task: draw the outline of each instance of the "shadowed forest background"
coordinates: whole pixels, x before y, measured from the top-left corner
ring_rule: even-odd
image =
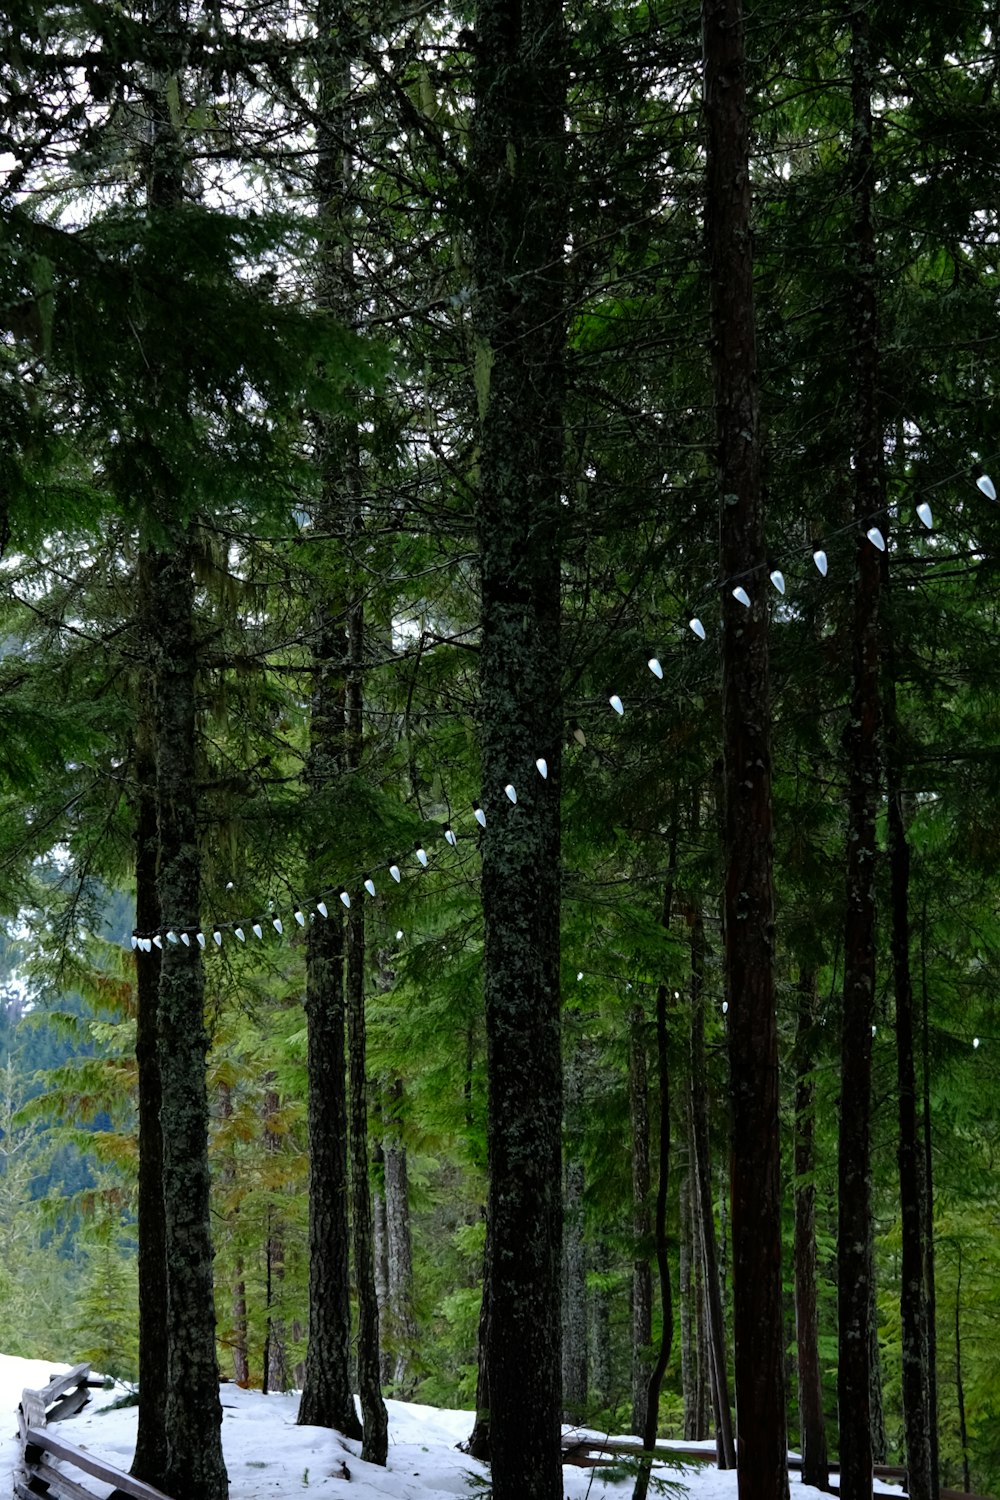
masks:
[[[268,1390],[304,1389],[301,1420],[363,1431],[367,1458],[385,1441],[381,1394],[479,1411],[473,1444],[493,1442],[496,1500],[558,1496],[558,1421],[717,1441],[734,1462],[733,1408],[749,1409],[746,1321],[733,1297],[759,1249],[773,1368],[760,1379],[772,1437],[801,1448],[813,1484],[840,1457],[846,1500],[870,1493],[871,1459],[907,1462],[912,1496],[1000,1487],[1000,1064],[996,1003],[1000,947],[1000,444],[994,369],[1000,349],[1000,17],[993,3],[758,6],[487,0],[466,4],[15,3],[4,11],[0,145],[0,1349],[87,1361],[162,1397],[162,1421],[141,1430],[135,1472],[192,1500],[226,1494],[212,1403],[217,1374]],[[782,1500],[775,1475],[751,1499]]]

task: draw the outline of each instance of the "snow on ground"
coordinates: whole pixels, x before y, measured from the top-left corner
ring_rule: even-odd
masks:
[[[224,1447],[233,1500],[360,1500],[450,1500],[457,1495],[473,1500],[480,1486],[488,1484],[488,1469],[455,1448],[471,1431],[472,1414],[388,1400],[389,1454],[385,1470],[360,1461],[360,1445],[326,1429],[296,1426],[297,1395],[263,1395],[227,1384],[222,1387]],[[59,1435],[127,1471],[133,1454],[137,1412],[134,1407],[114,1411],[107,1409],[117,1393],[94,1390],[89,1407],[61,1423]],[[0,1427],[0,1500],[12,1494],[11,1477],[20,1460],[15,1411],[23,1389],[44,1387],[51,1375],[70,1366],[0,1355],[0,1410],[10,1414],[6,1427]],[[736,1500],[736,1475],[707,1465],[674,1470],[655,1466],[654,1475],[686,1484],[692,1500]],[[628,1500],[632,1482],[607,1483],[599,1471],[565,1467],[563,1481],[565,1500]],[[792,1500],[819,1500],[820,1494],[792,1478]],[[96,1481],[88,1481],[97,1497],[110,1492]],[[345,1464],[351,1478],[342,1476]]]

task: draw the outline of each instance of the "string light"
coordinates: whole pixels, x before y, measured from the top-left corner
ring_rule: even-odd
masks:
[[[973,1037],[973,1048],[978,1049],[980,1045],[980,1041],[979,1037]]]
[[[131,949],[149,953],[155,947],[162,952],[165,943],[191,947],[192,933],[201,949],[206,949],[206,931],[192,928],[144,934],[133,931],[130,938]],[[973,475],[978,490],[990,501],[997,501],[997,490],[988,474]],[[915,507],[917,517],[925,528],[932,531],[934,524],[933,512],[928,500],[921,500]],[[886,538],[879,526],[873,523],[864,532],[876,550],[887,551]],[[823,579],[828,576],[828,554],[822,546],[812,549],[813,562]],[[768,565],[768,575],[773,586],[783,597],[786,592],[786,578],[782,569]],[[752,608],[750,595],[741,583],[731,589],[732,597],[745,608]],[[698,614],[690,614],[688,627],[702,641],[708,639],[705,628]],[[587,746],[587,736],[577,721],[571,721],[570,728],[574,739],[582,748]],[[664,679],[663,667],[657,656],[647,658],[647,667],[660,682]],[[225,922],[210,929],[216,947],[223,948],[223,929],[231,925]],[[482,829],[486,827],[486,814],[479,802],[474,800],[472,807],[475,819]],[[607,701],[619,716],[624,716],[624,704],[619,694],[613,693]],[[541,778],[548,780],[548,763],[544,757],[537,757],[534,763]],[[420,842],[416,846],[416,857],[422,868],[427,868],[429,863],[425,847]],[[443,831],[445,841],[452,847],[457,847],[457,835],[448,822]],[[303,907],[296,906],[293,913],[299,927],[307,926]],[[401,866],[393,862],[388,868],[393,881],[401,883]],[[512,805],[518,802],[517,792],[511,782],[503,789]],[[364,876],[363,887],[373,899],[377,894],[372,878]],[[247,942],[243,925],[236,925],[231,928],[238,942]],[[344,906],[349,909],[352,901],[345,887],[337,892]],[[272,915],[272,925],[280,936],[284,931],[281,916]],[[262,919],[252,922],[252,932],[263,940]],[[315,903],[316,912],[326,918],[329,912],[324,900]],[[935,488],[962,476],[953,475],[931,487]],[[226,891],[235,890],[235,882],[226,881]],[[842,531],[851,530],[850,522]]]

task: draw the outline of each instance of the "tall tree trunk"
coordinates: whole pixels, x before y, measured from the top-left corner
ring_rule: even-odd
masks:
[[[715,1237],[711,1182],[707,1079],[704,1043],[704,1000],[703,995],[704,943],[703,922],[699,911],[690,914],[691,930],[691,1026],[689,1044],[691,1135],[694,1148],[692,1166],[695,1196],[694,1211],[699,1224],[698,1239],[701,1252],[706,1319],[705,1346],[716,1429],[719,1468],[736,1467],[736,1449],[733,1436],[728,1384],[725,1326]]]
[[[180,525],[166,527],[174,549],[156,558],[154,586],[159,633],[155,651],[156,791],[159,844],[158,892],[163,927],[188,935],[189,943],[166,941],[162,956],[158,1005],[165,1244],[168,1283],[166,1428],[168,1449],[166,1473],[158,1483],[167,1493],[186,1496],[186,1500],[227,1500],[228,1482],[221,1446],[222,1415],[216,1354],[206,1074],[208,1041],[204,1010],[204,981],[200,948],[193,935],[200,930],[200,875],[196,754],[196,646],[194,630],[194,587],[190,544]]]
[[[351,1203],[359,1329],[357,1360],[359,1389],[363,1427],[362,1459],[385,1466],[388,1452],[388,1419],[381,1388],[379,1361],[379,1324],[375,1277],[374,1242],[369,1174],[364,976],[365,952],[365,930],[361,890],[357,890],[348,919],[348,1021],[350,1068]]]
[[[817,1270],[815,1220],[815,1096],[813,1038],[816,1022],[816,973],[803,969],[798,983],[798,1010],[794,1051],[795,1095],[794,1151],[795,1201],[794,1282],[802,1482],[824,1490],[829,1487],[829,1470],[818,1337]]]
[[[580,1139],[582,1100],[581,1060],[578,1054],[569,1059],[565,1076],[565,1113],[567,1146],[564,1165],[562,1326],[562,1395],[563,1421],[577,1423],[584,1421],[588,1392],[587,1295],[583,1208],[585,1178],[584,1165],[572,1143]]]
[[[158,1047],[158,997],[160,978],[160,950],[154,946],[149,954],[136,950],[136,1038],[139,1166],[138,1177],[139,1405],[136,1445],[131,1474],[153,1484],[166,1472],[167,1440],[164,1422],[166,1405],[167,1285],[163,1187],[163,1150],[160,1119],[161,1091]],[[155,742],[152,703],[153,682],[150,666],[157,629],[153,591],[153,558],[148,546],[141,546],[137,562],[136,609],[140,657],[144,663],[138,686],[135,749],[136,929],[144,934],[160,930],[161,920],[156,878],[158,855]]]
[[[230,1332],[222,1340],[231,1349],[234,1382],[244,1387],[248,1385],[250,1372],[249,1364],[248,1327],[245,1276],[242,1252],[237,1250],[230,1287],[232,1315]],[[235,1153],[230,1151],[223,1159],[219,1168],[219,1174],[224,1193],[229,1195],[236,1185],[237,1169]],[[231,1120],[233,1112],[231,1087],[225,1081],[218,1084],[219,1114],[223,1121]],[[227,1216],[224,1233],[227,1238],[238,1240],[237,1221],[239,1209],[236,1203]]]
[[[345,1023],[346,1019],[344,911],[339,901],[330,907],[329,917],[310,926],[306,943],[306,990],[309,1163],[309,1337],[298,1423],[333,1427],[352,1438],[363,1437],[349,1381],[350,1311]],[[346,585],[346,557],[355,499],[351,492],[353,440],[346,423],[324,415],[316,421],[316,448],[321,490],[316,517],[316,531],[334,538],[330,562],[335,579],[316,602],[312,635],[313,685],[307,782],[312,793],[327,800],[347,765],[346,679],[349,655]],[[352,255],[345,214],[349,165],[345,142],[350,141],[350,69],[339,0],[319,0],[316,12],[316,62],[318,89],[315,185],[321,239],[317,294],[320,305],[331,317],[345,322],[353,313]],[[318,833],[308,854],[313,887],[319,891],[329,885],[334,874],[324,864],[325,841]]]
[[[892,956],[895,998],[897,1070],[898,1139],[901,1225],[901,1274],[900,1297],[903,1413],[906,1443],[907,1490],[911,1500],[936,1500],[938,1489],[933,1472],[928,1357],[927,1306],[924,1278],[925,1269],[922,1166],[919,1132],[914,1045],[914,1004],[910,960],[910,850],[906,832],[902,761],[895,698],[895,655],[891,639],[885,651],[884,694],[888,796],[888,838],[892,923]]]
[[[392,1363],[388,1335],[389,1322],[388,1235],[385,1178],[385,1155],[382,1141],[376,1137],[372,1145],[372,1160],[376,1178],[373,1188],[373,1225],[375,1268],[375,1282],[379,1319],[380,1355],[380,1379],[384,1390],[392,1385]]]
[[[265,1250],[266,1288],[266,1312],[262,1378],[262,1391],[287,1391],[292,1385],[287,1360],[287,1337],[284,1317],[280,1310],[281,1292],[284,1280],[285,1246],[285,1226],[280,1213],[272,1203],[268,1206]],[[279,1099],[270,1074],[264,1096],[264,1150],[271,1155],[280,1150],[280,1142],[270,1124],[278,1112]]]
[[[388,1089],[386,1123],[389,1128],[384,1144],[386,1212],[388,1245],[387,1264],[389,1319],[392,1352],[391,1375],[393,1394],[399,1399],[408,1399],[414,1379],[414,1360],[418,1335],[413,1310],[413,1269],[407,1150],[402,1136],[401,1113],[403,1082],[397,1077]]]
[[[690,1167],[681,1182],[679,1197],[680,1224],[679,1263],[679,1294],[681,1350],[681,1379],[683,1403],[683,1436],[686,1442],[699,1440],[702,1435],[697,1429],[698,1415],[699,1350],[697,1340],[697,1328],[695,1298],[700,1295],[700,1288],[696,1288],[694,1272],[696,1257],[692,1250],[694,1223],[691,1201],[692,1173]]]
[[[936,1293],[935,1264],[934,1195],[930,1085],[930,1049],[929,998],[926,969],[927,911],[924,899],[921,916],[922,1107],[923,1197],[924,1249],[925,1258],[924,1277],[927,1301],[928,1374],[932,1455],[932,1471],[935,1487],[939,1487],[940,1478],[938,1414]]]
[[[878,411],[875,245],[872,209],[873,183],[870,46],[866,8],[852,13],[851,56],[853,120],[851,170],[853,221],[849,284],[855,361],[854,514],[859,527],[854,605],[852,702],[845,738],[848,754],[848,815],[844,995],[842,1026],[839,1155],[838,1261],[840,1490],[843,1500],[870,1500],[872,1479],[871,1386],[871,1304],[873,1285],[871,1202],[871,1065],[876,965],[876,811],[879,786],[879,553],[865,534],[871,518],[881,510],[882,437]]]
[[[754,597],[748,611],[724,590],[722,662],[725,823],[724,943],[730,1062],[734,1367],[738,1425],[738,1480],[740,1500],[788,1500],[782,1299],[780,1136],[774,949],[773,848],[771,794],[771,727],[764,521],[761,486],[748,130],[742,0],[702,0],[707,178],[706,221],[710,281],[720,520],[720,562],[724,579],[746,578]]]
[[[640,1004],[631,1008],[629,1019],[629,1091],[632,1167],[632,1229],[634,1243],[632,1277],[632,1400],[631,1431],[638,1435],[644,1431],[645,1423],[649,1354],[652,1338],[652,1276],[649,1254],[649,1243],[651,1231],[649,1201],[651,1190],[648,1079],[644,1014]]]
[[[494,1500],[563,1500],[560,1441],[561,1089],[559,957],[561,740],[560,554],[565,338],[565,126],[567,63],[560,0],[477,0],[470,177],[480,433],[477,507],[481,572],[480,735],[485,827],[483,839],[484,985],[487,1042],[490,1266],[486,1338]],[[502,790],[510,781],[519,801],[512,807]],[[545,760],[548,777],[538,775],[536,758]]]

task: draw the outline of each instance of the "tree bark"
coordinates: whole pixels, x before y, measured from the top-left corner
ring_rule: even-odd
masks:
[[[480,439],[477,505],[481,576],[480,738],[484,812],[482,881],[488,1087],[489,1265],[486,1343],[494,1500],[563,1500],[560,1440],[561,1078],[559,962],[561,699],[560,644],[560,555],[565,337],[563,270],[566,237],[564,120],[567,66],[560,0],[477,0],[470,172]],[[512,807],[502,789],[512,782],[520,800]],[[548,767],[544,780],[534,765],[540,756]]]
[[[292,1384],[287,1359],[287,1337],[284,1317],[280,1310],[281,1290],[284,1280],[285,1246],[285,1226],[281,1215],[272,1203],[267,1210],[267,1227],[265,1247],[266,1293],[265,1339],[262,1366],[262,1390],[265,1394],[272,1390],[283,1392],[289,1390]],[[280,1142],[269,1125],[279,1109],[279,1098],[271,1075],[266,1081],[264,1100],[264,1151],[273,1155],[280,1147]]]
[[[568,1144],[564,1164],[562,1318],[562,1398],[563,1420],[568,1423],[580,1423],[585,1419],[588,1384],[586,1251],[584,1238],[583,1205],[585,1180],[583,1163],[572,1144],[580,1138],[582,1099],[581,1060],[577,1057],[571,1057],[566,1069],[565,1090],[565,1131]]]
[[[928,1366],[928,1327],[925,1270],[922,1163],[920,1146],[914,1049],[914,1003],[910,959],[910,850],[906,831],[899,724],[896,718],[894,653],[891,640],[886,647],[884,681],[888,795],[888,845],[892,922],[892,957],[895,997],[898,1127],[897,1155],[900,1189],[901,1235],[901,1266],[900,1293],[902,1384],[908,1494],[911,1500],[937,1500],[938,1487],[934,1480]]]
[[[388,1419],[381,1388],[379,1361],[379,1324],[375,1277],[374,1241],[369,1174],[364,976],[365,944],[364,910],[360,888],[352,902],[348,923],[348,1023],[350,1071],[351,1204],[359,1330],[357,1358],[359,1390],[363,1428],[362,1459],[384,1467],[388,1452]]]
[[[761,487],[745,51],[741,0],[702,0],[707,179],[706,220],[710,281],[720,520],[720,562],[724,580],[746,580],[753,600],[748,611],[724,589],[722,664],[725,819],[724,943],[730,1062],[734,1367],[738,1424],[737,1463],[740,1500],[788,1500],[781,1269],[781,1198],[777,1031],[774,974],[774,917],[771,785],[771,727],[764,521]]]
[[[136,949],[136,1040],[139,1167],[138,1174],[139,1403],[136,1445],[131,1474],[152,1484],[166,1472],[167,1438],[165,1426],[167,1322],[168,1293],[163,1188],[163,1149],[160,1118],[161,1092],[158,1046],[158,997],[161,965],[158,947],[148,954]],[[140,546],[136,579],[136,616],[142,667],[138,684],[135,738],[135,772],[136,930],[144,934],[160,930],[161,920],[156,878],[158,855],[155,740],[152,703],[154,681],[151,665],[157,630],[153,592],[153,558],[148,546]]]
[[[649,1255],[651,1229],[649,1204],[651,1187],[648,1076],[643,1009],[635,1004],[629,1013],[629,1093],[632,1157],[632,1227],[634,1243],[632,1277],[632,1400],[631,1431],[641,1435],[645,1427],[649,1355],[652,1342],[652,1274]]]
[[[735,1468],[737,1459],[733,1436],[727,1373],[726,1339],[714,1226],[711,1181],[707,1080],[704,1044],[704,1010],[703,987],[704,949],[703,923],[700,912],[691,915],[691,1026],[689,1043],[691,1135],[693,1144],[694,1211],[698,1222],[698,1241],[701,1254],[705,1305],[705,1351],[715,1420],[719,1468]]]
[[[839,1155],[838,1261],[840,1490],[843,1500],[870,1500],[872,1483],[871,1360],[873,1276],[871,1206],[871,1065],[876,965],[876,811],[879,788],[879,553],[865,534],[871,518],[881,510],[881,427],[878,414],[877,335],[872,163],[871,67],[867,11],[861,8],[852,15],[851,58],[853,124],[850,165],[853,218],[849,289],[855,359],[854,512],[858,527],[853,635],[853,680],[850,721],[844,736],[848,754],[848,817],[844,995],[842,1026]]]
[[[392,1355],[391,1378],[393,1393],[398,1399],[407,1399],[412,1389],[417,1333],[413,1310],[413,1270],[407,1151],[401,1132],[400,1109],[403,1091],[402,1079],[396,1078],[388,1090],[387,1122],[390,1132],[384,1141],[385,1185],[388,1252],[387,1259],[388,1300]]]
[[[798,1010],[794,1051],[795,1095],[794,1152],[795,1202],[794,1283],[800,1437],[803,1483],[825,1490],[829,1487],[829,1469],[818,1336],[817,1273],[815,1218],[815,1090],[812,1039],[816,1023],[816,977],[814,972],[802,971],[798,986]]]
[[[166,525],[174,550],[160,554],[154,564],[154,586],[159,630],[155,657],[156,793],[159,840],[158,894],[163,927],[188,935],[189,943],[166,941],[162,955],[158,1005],[165,1244],[168,1283],[166,1429],[168,1466],[157,1487],[190,1500],[227,1500],[228,1482],[221,1446],[222,1415],[216,1354],[206,1075],[208,1040],[204,1011],[204,984],[201,950],[193,934],[200,930],[200,875],[196,754],[196,646],[194,634],[194,589],[190,545],[180,525]]]

